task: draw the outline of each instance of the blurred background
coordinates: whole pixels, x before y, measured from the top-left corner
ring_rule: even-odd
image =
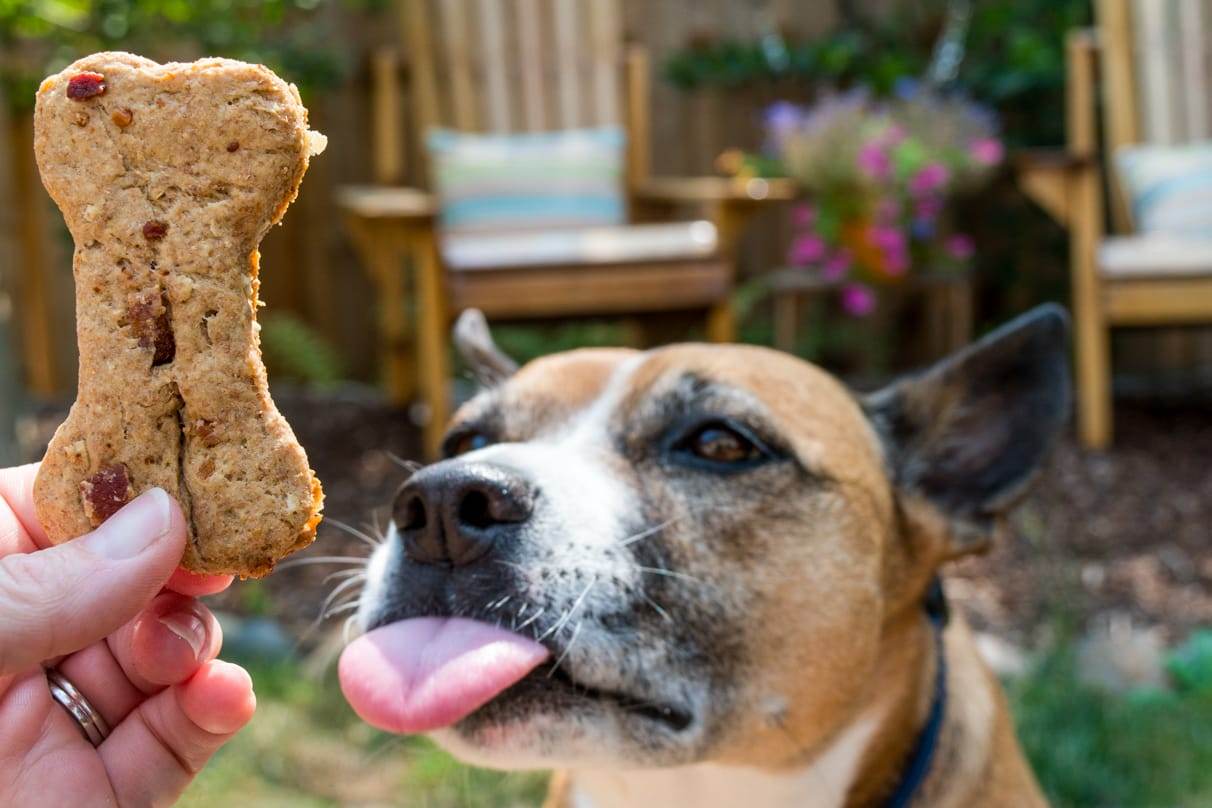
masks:
[[[520,360],[585,344],[651,345],[690,338],[772,345],[819,363],[864,390],[941,356],[1036,303],[1058,301],[1073,310],[1079,399],[1073,426],[999,545],[951,570],[946,587],[1007,685],[1027,753],[1057,806],[1212,806],[1212,12],[1204,0],[275,0],[0,0],[0,462],[36,461],[74,396],[75,350],[70,236],[39,182],[31,151],[33,94],[39,79],[92,50],[131,50],[165,62],[218,54],[267,64],[298,85],[329,150],[313,161],[300,197],[262,245],[262,343],[275,395],[326,487],[328,516],[315,548],[265,581],[240,583],[218,598],[231,656],[253,670],[261,706],[251,728],[217,758],[187,795],[186,805],[538,805],[545,777],[495,774],[461,767],[423,740],[386,737],[359,723],[338,695],[333,669],[358,580],[328,577],[363,559],[408,461],[432,458],[446,414],[475,388],[451,351],[448,326],[463,307],[484,308],[503,347]]]

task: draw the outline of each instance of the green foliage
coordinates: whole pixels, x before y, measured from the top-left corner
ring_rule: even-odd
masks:
[[[319,12],[323,4],[341,1],[361,6],[380,5],[384,0],[0,0],[0,88],[13,106],[21,110],[32,105],[34,88],[41,77],[88,53],[105,50],[127,50],[160,60],[189,59],[204,55],[224,56],[268,64],[306,92],[336,84],[350,67],[322,25]]]
[[[1180,690],[1195,692],[1212,692],[1212,629],[1203,629],[1193,633],[1186,642],[1172,653],[1167,661],[1167,669],[1176,685]]]
[[[843,88],[864,84],[880,95],[891,92],[900,78],[919,76],[926,70],[947,5],[943,0],[904,0],[889,9],[881,6],[881,14],[850,18],[845,25],[822,37],[811,40],[764,38],[757,41],[705,38],[672,55],[663,66],[666,78],[684,90],[706,87],[736,88],[770,84],[799,97],[821,85]],[[980,0],[972,3],[972,14],[957,85],[978,100],[996,107],[1002,116],[1007,138],[1015,145],[1056,144],[1063,140],[1064,41],[1067,31],[1090,23],[1090,0]]]
[[[319,386],[331,386],[344,379],[344,371],[338,352],[320,334],[294,315],[281,312],[268,312],[260,316],[261,330],[261,343],[264,360],[272,379],[288,379],[307,384]]]
[[[1055,807],[1212,805],[1212,688],[1194,689],[1180,688],[1173,692],[1150,690],[1114,696],[1078,683],[1072,653],[1063,648],[1047,656],[1028,676],[1010,684],[1009,691],[1018,731],[1030,761]],[[1207,655],[1208,632],[1195,644],[1203,649],[1196,656]]]

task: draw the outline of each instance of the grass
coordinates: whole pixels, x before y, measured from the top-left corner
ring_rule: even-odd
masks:
[[[254,722],[215,758],[187,793],[182,804],[192,808],[231,805],[253,808],[341,806],[416,806],[420,808],[504,808],[539,805],[547,779],[540,775],[501,774],[463,766],[424,739],[391,737],[360,723],[345,704],[331,674],[320,681],[306,675],[300,665],[251,665],[260,703]],[[1055,808],[1161,808],[1212,805],[1212,683],[1206,674],[1212,657],[1207,633],[1200,657],[1172,658],[1171,669],[1180,685],[1174,692],[1142,691],[1121,695],[1107,694],[1076,683],[1072,651],[1063,647],[1043,658],[1029,674],[1007,686],[1023,745]]]
[[[1142,690],[1115,696],[1075,682],[1073,654],[1064,648],[1044,658],[1029,675],[1009,686],[1008,690],[1020,737],[1033,766],[1055,808],[1072,807],[1144,808],[1212,805],[1212,680],[1182,682],[1176,691]]]
[[[251,724],[213,759],[179,803],[188,808],[211,808],[225,804],[245,808],[319,808],[330,806],[415,806],[419,808],[504,808],[539,805],[545,790],[545,775],[509,775],[463,766],[425,739],[392,737],[362,724],[344,702],[332,675],[320,681],[308,677],[300,666],[289,664],[263,665],[249,664],[258,695],[258,711]]]

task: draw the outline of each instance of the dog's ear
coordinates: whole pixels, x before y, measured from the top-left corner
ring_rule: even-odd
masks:
[[[863,400],[864,407],[884,443],[893,481],[901,493],[922,498],[941,511],[952,524],[953,549],[961,551],[990,537],[997,516],[1010,507],[1025,491],[1047,451],[1069,417],[1071,396],[1068,357],[1068,315],[1057,305],[1045,305],[1028,312],[960,352]]]
[[[459,317],[453,329],[454,343],[460,355],[478,381],[485,387],[494,387],[506,380],[518,369],[517,363],[501,351],[494,342],[484,314],[477,309],[467,309]]]

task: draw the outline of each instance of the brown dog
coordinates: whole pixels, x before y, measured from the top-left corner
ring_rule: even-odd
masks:
[[[857,397],[822,370],[789,356],[758,347],[677,345],[651,351],[581,350],[539,359],[519,370],[496,349],[476,314],[461,321],[459,342],[487,389],[457,412],[444,446],[448,459],[415,473],[396,498],[391,535],[373,557],[359,615],[367,634],[349,648],[341,668],[350,702],[371,722],[395,731],[428,731],[462,759],[498,768],[561,768],[549,804],[579,806],[1031,806],[1045,803],[1020,749],[1000,686],[979,657],[962,618],[948,618],[937,576],[940,564],[988,545],[1068,416],[1067,320],[1062,310],[1046,306],[1031,312],[954,357],[871,396]]]

